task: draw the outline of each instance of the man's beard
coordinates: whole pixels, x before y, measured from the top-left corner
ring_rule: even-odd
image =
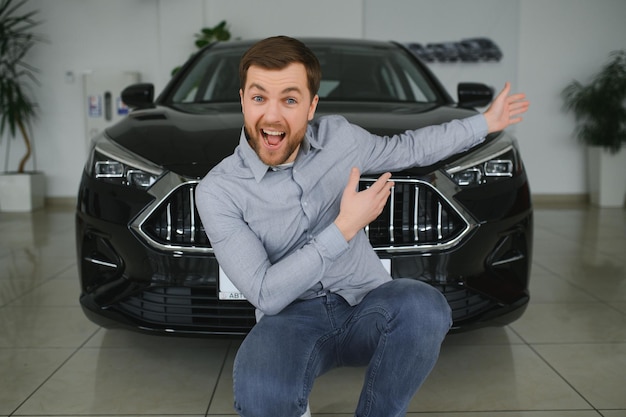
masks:
[[[306,129],[301,133],[301,138],[296,141],[289,140],[286,136],[283,140],[282,146],[279,150],[275,151],[268,150],[263,143],[264,139],[258,129],[255,130],[256,135],[252,136],[247,126],[244,126],[244,131],[249,144],[263,163],[269,166],[277,166],[286,163],[292,155],[299,147],[303,140],[305,135]]]

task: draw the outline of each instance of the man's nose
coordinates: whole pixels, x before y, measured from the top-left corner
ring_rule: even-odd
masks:
[[[266,108],[265,117],[266,121],[271,123],[273,122],[277,122],[281,120],[281,115],[280,102],[277,100],[270,100],[267,104]]]

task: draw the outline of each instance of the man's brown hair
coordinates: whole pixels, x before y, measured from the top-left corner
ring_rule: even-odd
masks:
[[[321,77],[321,68],[318,59],[310,49],[302,42],[296,39],[285,36],[277,36],[264,39],[256,43],[245,52],[240,62],[239,71],[241,89],[244,90],[247,77],[247,71],[252,66],[257,66],[264,69],[275,70],[283,69],[293,63],[302,63],[306,70],[309,90],[311,94],[311,100],[316,95],[319,89]]]

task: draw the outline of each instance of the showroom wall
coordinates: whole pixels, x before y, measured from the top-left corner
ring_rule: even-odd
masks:
[[[140,73],[142,81],[153,82],[159,91],[166,84],[171,69],[185,60],[194,51],[193,34],[205,26],[212,26],[226,18],[233,36],[245,39],[284,34],[295,36],[334,36],[423,42],[442,42],[477,36],[488,36],[500,46],[504,55],[501,61],[486,63],[429,63],[454,97],[457,81],[478,81],[488,83],[498,89],[509,79],[516,90],[526,92],[533,103],[524,123],[513,128],[519,139],[535,195],[574,198],[586,194],[584,148],[572,138],[573,118],[562,111],[559,91],[572,79],[586,80],[606,59],[611,50],[626,47],[626,2],[622,0],[432,0],[263,0],[108,0],[29,0],[28,7],[39,10],[43,23],[39,29],[49,40],[32,51],[28,61],[40,70],[41,87],[35,88],[41,114],[33,128],[37,154],[29,167],[46,172],[48,198],[74,198],[88,147],[86,120],[88,109],[83,88],[83,74],[106,74],[133,71]],[[11,141],[10,170],[15,168],[21,152],[21,141]],[[5,150],[8,141],[3,137],[0,147]]]

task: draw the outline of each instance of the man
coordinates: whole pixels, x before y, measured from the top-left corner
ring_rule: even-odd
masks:
[[[235,409],[243,417],[296,417],[305,412],[314,378],[337,366],[367,366],[365,380],[355,415],[385,417],[404,416],[409,402],[436,363],[441,343],[451,324],[450,308],[442,294],[429,285],[414,279],[391,279],[370,245],[363,228],[381,213],[393,186],[389,172],[382,175],[367,191],[356,192],[361,173],[396,171],[418,165],[428,165],[480,143],[486,135],[520,121],[529,104],[521,94],[509,96],[508,83],[484,114],[387,138],[376,137],[338,116],[323,117],[313,123],[321,74],[318,59],[303,43],[289,37],[272,37],[259,42],[246,51],[240,63],[241,101],[244,123],[239,146],[203,179],[196,191],[198,210],[220,265],[235,285],[257,309],[257,323],[240,346],[233,368]]]

